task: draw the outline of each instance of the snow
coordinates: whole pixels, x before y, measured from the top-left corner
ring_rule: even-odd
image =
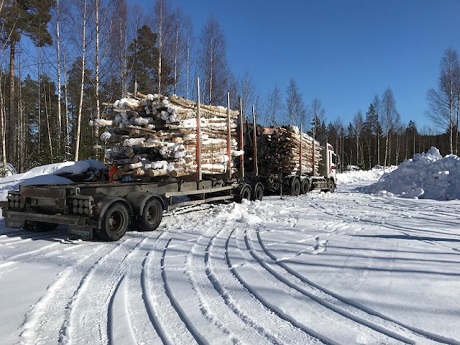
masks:
[[[158,230],[151,232],[129,232],[118,242],[69,241],[63,225],[53,232],[33,233],[6,227],[0,218],[0,344],[166,344],[202,343],[225,344],[460,344],[459,311],[460,272],[459,187],[457,174],[460,169],[457,156],[441,157],[434,147],[429,152],[418,155],[396,167],[378,167],[368,171],[352,171],[338,175],[338,186],[335,193],[312,192],[298,197],[267,196],[262,201],[198,206],[166,212]],[[1,192],[46,176],[48,183],[63,183],[54,173],[64,170],[80,172],[82,163],[68,162],[34,169],[25,174],[10,176],[0,180]]]

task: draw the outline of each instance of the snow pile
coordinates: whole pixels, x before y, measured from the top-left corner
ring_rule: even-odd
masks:
[[[92,169],[97,170],[105,169],[104,164],[98,161],[92,160],[87,160],[83,161],[72,161],[52,164],[36,167],[24,173],[12,175],[0,179],[0,200],[7,200],[7,195],[9,190],[18,190],[20,185],[47,184],[67,184],[72,183],[71,179],[60,176],[58,175],[66,175],[70,176],[83,173]]]
[[[360,191],[367,193],[391,196],[397,196],[409,198],[419,198],[439,200],[451,200],[460,199],[460,160],[458,156],[454,155],[449,155],[442,157],[437,148],[432,147],[428,152],[414,155],[414,157],[405,161],[395,170],[382,176],[379,181],[366,187],[362,187]]]
[[[369,170],[365,171],[359,170],[348,171],[341,173],[337,173],[337,183],[340,187],[340,185],[347,185],[365,181],[371,181],[380,179],[383,175],[389,173],[397,168],[397,166],[384,167],[382,166],[377,166]]]

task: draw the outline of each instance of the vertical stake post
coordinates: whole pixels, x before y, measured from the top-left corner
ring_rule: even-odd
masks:
[[[257,128],[256,117],[255,108],[253,104],[252,108],[253,124],[253,149],[254,155],[253,153],[254,169],[254,177],[257,177],[258,175],[258,165],[257,158],[258,160],[257,143]]]
[[[231,180],[232,175],[231,166],[231,131],[230,124],[231,126],[230,119],[230,95],[228,91],[227,96],[227,160],[228,158],[227,165],[227,178]]]
[[[239,116],[240,128],[239,149],[243,154],[240,155],[240,175],[241,179],[244,179],[245,175],[244,166],[245,161],[244,159],[244,134],[243,113],[242,100],[241,98],[239,99],[240,103],[240,112]]]
[[[201,181],[202,180],[201,159],[201,120],[200,99],[200,85],[199,78],[197,78],[197,112],[196,123],[197,127],[196,136],[196,153],[197,175],[197,181]]]
[[[300,134],[299,132],[300,137],[300,141],[299,156],[299,177],[303,176],[302,175],[302,153],[303,155],[302,148],[302,141],[303,137],[302,128],[302,124],[300,124]]]

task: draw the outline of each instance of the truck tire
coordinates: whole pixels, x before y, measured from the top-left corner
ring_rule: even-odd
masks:
[[[130,221],[130,213],[127,205],[121,202],[114,202],[108,207],[103,216],[101,223],[101,229],[97,229],[97,236],[103,240],[110,241],[116,241],[123,237],[129,227]]]
[[[135,224],[137,228],[141,231],[152,231],[157,229],[162,220],[163,212],[163,206],[160,200],[156,198],[152,198],[146,202],[140,214],[136,219],[136,223]]]
[[[329,184],[329,190],[330,192],[334,192],[336,188],[336,185],[333,179],[330,179]]]
[[[296,177],[293,177],[290,184],[290,195],[294,196],[298,196],[300,194],[301,188],[300,180]]]
[[[252,194],[250,185],[246,184],[244,184],[239,187],[235,195],[235,201],[239,203],[241,203],[243,199],[247,200],[251,200],[251,196]]]
[[[304,178],[301,182],[301,194],[305,194],[309,192],[311,188],[311,184],[309,178]]]
[[[59,224],[44,222],[34,221],[26,220],[25,222],[24,220],[23,228],[28,231],[35,232],[41,232],[52,231],[56,229],[58,225]]]
[[[253,201],[257,200],[262,201],[263,197],[264,191],[263,185],[259,182],[254,186],[252,194],[252,199]]]

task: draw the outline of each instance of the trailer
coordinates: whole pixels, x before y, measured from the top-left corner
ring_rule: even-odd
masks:
[[[192,159],[184,160],[184,143],[177,144],[180,127],[178,108],[173,108],[163,99],[154,104],[158,111],[157,117],[146,118],[147,113],[155,112],[151,101],[148,106],[141,104],[139,112],[129,109],[116,119],[133,117],[130,123],[117,123],[115,118],[103,122],[113,124],[115,137],[120,137],[124,143],[130,140],[142,143],[137,148],[129,143],[115,146],[116,155],[110,168],[108,180],[93,182],[80,182],[58,185],[24,185],[17,191],[10,191],[3,209],[6,226],[19,227],[32,231],[41,231],[52,230],[60,224],[68,225],[69,234],[84,239],[99,239],[107,241],[118,241],[131,227],[140,231],[153,231],[160,225],[164,212],[185,206],[205,203],[262,199],[263,191],[261,183],[248,183],[241,171],[244,155],[237,156],[234,145],[238,125],[230,121],[230,107],[224,110],[220,107],[208,108],[209,117],[202,119],[202,108],[199,99],[196,103],[186,100],[176,100],[187,107],[181,110],[186,122],[188,147],[192,147]],[[167,155],[166,149],[179,147],[182,151],[173,153],[167,169],[158,167],[156,162],[146,161],[146,152]],[[203,157],[205,137],[212,137],[208,141],[214,157]],[[170,143],[157,137],[164,138],[168,130],[174,133]],[[141,121],[150,124],[155,121],[155,127],[142,127],[137,125]],[[134,99],[129,101],[137,107],[141,103]],[[212,128],[202,128],[207,121],[212,124]],[[129,133],[135,133],[136,138],[127,138]],[[219,120],[209,109],[219,113]],[[242,127],[239,127],[239,136],[242,137]],[[144,133],[148,133],[149,139],[143,138]],[[238,121],[242,123],[240,111]],[[216,162],[220,162],[215,169]]]
[[[228,180],[224,178],[216,177],[197,181],[188,181],[184,179],[167,180],[155,182],[102,182],[80,183],[64,185],[39,185],[21,186],[19,191],[9,191],[7,205],[3,210],[6,226],[11,227],[21,227],[30,231],[46,231],[55,229],[59,224],[66,224],[70,235],[85,239],[99,239],[107,241],[116,241],[123,237],[129,228],[133,228],[139,231],[153,231],[160,225],[164,211],[184,206],[221,201],[235,201],[240,202],[244,199],[251,199],[252,189],[250,185],[233,179]]]

